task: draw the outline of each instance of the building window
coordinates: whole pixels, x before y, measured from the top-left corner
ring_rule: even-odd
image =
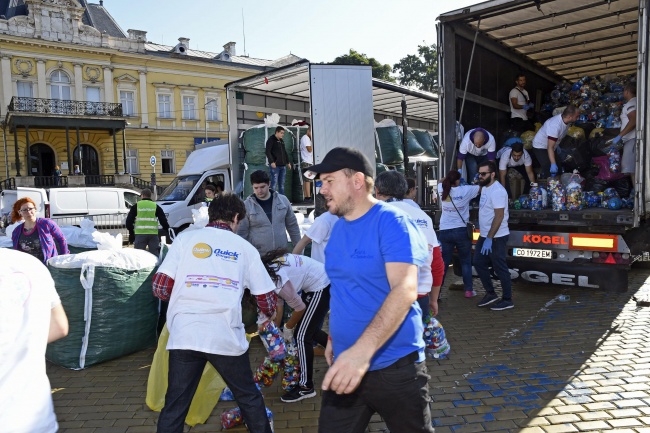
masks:
[[[135,92],[131,91],[120,91],[120,101],[122,105],[123,115],[126,116],[134,116],[135,112],[135,104],[134,100],[135,96]]]
[[[161,150],[161,156],[162,174],[171,174],[175,173],[175,158],[173,150]]]
[[[50,89],[51,99],[62,100],[71,100],[71,92],[70,79],[68,75],[64,72],[60,70],[56,70],[51,73],[50,80],[51,87]]]
[[[126,150],[126,165],[127,173],[136,174],[140,173],[138,159],[138,150]]]
[[[172,96],[169,94],[158,94],[158,116],[162,118],[172,118]]]
[[[205,106],[206,118],[207,121],[221,121],[220,104],[219,99],[215,98],[207,98]]]
[[[18,81],[17,84],[17,96],[20,97],[25,97],[32,98],[33,96],[33,83],[28,81]]]
[[[101,96],[100,88],[96,87],[87,87],[86,90],[86,101],[93,102],[101,102]]]
[[[196,98],[193,96],[182,96],[183,106],[183,119],[191,120],[196,119]]]

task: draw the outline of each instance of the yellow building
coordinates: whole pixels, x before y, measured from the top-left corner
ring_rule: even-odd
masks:
[[[103,6],[103,1],[92,5],[83,0],[0,0],[0,99],[2,106],[3,146],[0,161],[0,180],[5,179],[4,188],[8,187],[12,178],[16,184],[43,186],[55,184],[111,184],[115,174],[126,173],[149,181],[152,171],[151,156],[156,156],[157,185],[167,185],[183,165],[188,154],[204,140],[227,140],[226,101],[223,84],[272,68],[293,62],[298,57],[290,56],[273,61],[237,56],[234,42],[228,42],[220,53],[191,50],[188,38],[180,38],[176,46],[166,46],[147,42],[145,31],[133,30],[123,31]],[[77,167],[86,177],[67,178]],[[62,178],[54,179],[56,167],[60,167]]]

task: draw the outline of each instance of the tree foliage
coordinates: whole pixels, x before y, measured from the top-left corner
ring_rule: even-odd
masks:
[[[437,86],[438,73],[437,48],[435,44],[429,46],[425,45],[418,45],[418,55],[410,54],[403,58],[393,66],[392,72],[398,74],[398,82],[403,85],[410,86],[414,86],[421,90],[432,92],[436,90]]]
[[[372,57],[369,58],[366,54],[360,53],[351,48],[348,54],[342,55],[335,58],[332,64],[349,65],[370,65],[372,68],[372,76],[379,79],[394,82],[394,78],[390,76],[391,68],[389,64],[382,64]]]

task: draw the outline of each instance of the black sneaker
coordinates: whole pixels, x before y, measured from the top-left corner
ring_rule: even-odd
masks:
[[[498,301],[499,297],[494,292],[492,293],[487,293],[477,305],[479,307],[483,307],[491,304]]]
[[[498,302],[489,308],[494,311],[498,311],[515,308],[514,307],[514,303],[510,300],[503,300],[503,299]]]
[[[292,390],[286,393],[280,398],[282,402],[291,403],[316,396],[316,391],[312,388],[307,388],[297,387]]]

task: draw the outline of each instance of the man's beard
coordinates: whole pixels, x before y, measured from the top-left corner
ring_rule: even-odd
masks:
[[[484,187],[490,184],[492,180],[492,177],[490,176],[482,178],[479,181],[479,185]]]

